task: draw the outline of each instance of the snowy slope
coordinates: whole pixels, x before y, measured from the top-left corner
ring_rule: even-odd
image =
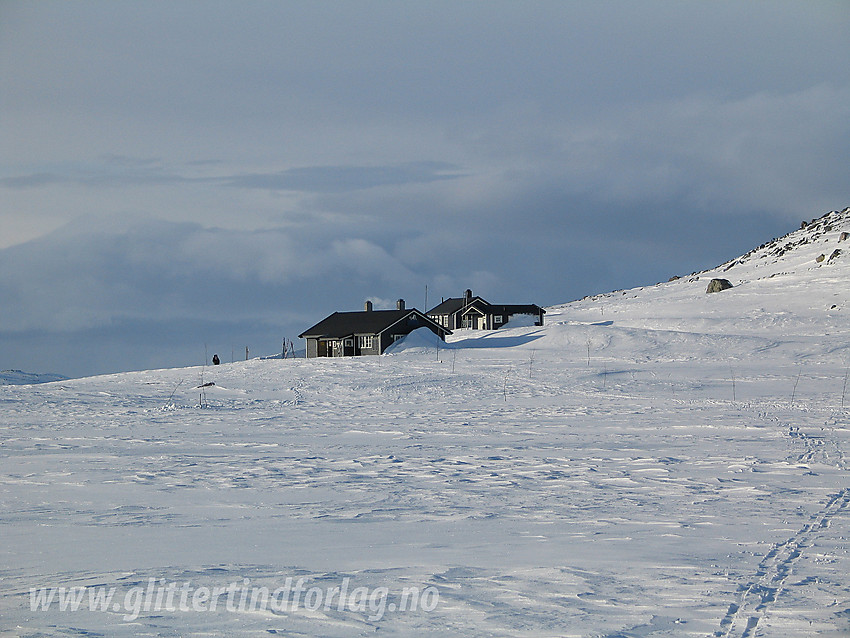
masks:
[[[571,316],[584,319],[614,319],[616,314],[625,312],[627,317],[618,317],[632,327],[689,331],[716,334],[734,332],[748,334],[763,334],[766,330],[781,329],[785,332],[819,335],[825,330],[844,329],[850,309],[850,290],[846,285],[850,264],[850,238],[842,240],[842,233],[850,232],[850,208],[842,212],[834,211],[809,223],[807,227],[771,241],[746,255],[732,260],[712,270],[694,274],[650,287],[599,295],[559,307]],[[736,288],[710,295],[702,295],[712,278],[726,278]]]
[[[10,635],[353,636],[775,636],[844,635],[850,628],[850,481],[847,476],[850,404],[847,391],[850,240],[837,241],[850,227],[850,208],[708,272],[653,286],[601,295],[548,309],[545,327],[522,327],[491,332],[457,331],[442,348],[417,335],[386,356],[339,360],[256,360],[208,368],[157,370],[0,389],[0,588],[0,629]],[[152,607],[128,614],[142,589],[172,582],[191,589],[283,587],[287,578],[302,578],[319,592],[347,583],[369,595],[388,590],[385,607],[321,605],[282,610],[220,605],[216,610]],[[30,609],[31,587],[115,587],[117,598],[103,610]],[[438,593],[438,603],[415,611],[400,609],[405,586]],[[705,288],[712,277],[727,277],[736,287],[707,296]]]

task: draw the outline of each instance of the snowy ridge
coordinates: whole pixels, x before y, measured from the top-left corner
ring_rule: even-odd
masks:
[[[445,345],[415,332],[388,356],[341,359],[260,359],[217,366],[126,373],[43,385],[0,387],[0,492],[4,541],[0,575],[0,630],[18,634],[193,635],[457,636],[828,636],[850,631],[850,487],[847,452],[850,436],[848,263],[839,237],[848,230],[848,210],[833,214],[712,270],[652,286],[600,295],[547,309],[546,326],[456,332]],[[315,586],[387,587],[391,597],[410,585],[439,591],[439,605],[428,611],[346,609],[149,611],[128,622],[122,609],[72,612],[29,610],[30,587],[105,584],[126,591],[155,579],[222,587],[237,581],[275,589],[288,577],[303,577]],[[706,295],[712,277],[728,277],[734,288]]]
[[[66,376],[50,373],[29,373],[18,370],[4,370],[0,372],[0,385],[20,385],[45,383],[66,380]]]
[[[850,207],[841,211],[832,211],[810,222],[803,222],[801,229],[788,234],[781,238],[775,239],[722,266],[724,273],[740,266],[749,265],[760,260],[765,260],[765,264],[755,263],[754,269],[781,263],[794,269],[822,267],[820,265],[830,265],[847,251],[848,246],[832,248],[848,239],[846,233],[850,232]],[[773,277],[780,273],[777,269],[765,276]],[[832,239],[832,245],[827,246]]]

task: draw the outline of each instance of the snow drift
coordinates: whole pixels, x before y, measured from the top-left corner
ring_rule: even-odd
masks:
[[[390,345],[385,351],[385,354],[416,353],[421,353],[429,350],[432,352],[436,349],[441,349],[449,347],[443,340],[428,328],[423,327],[414,330],[403,338]]]

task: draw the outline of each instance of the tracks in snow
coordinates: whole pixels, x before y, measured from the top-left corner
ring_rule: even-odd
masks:
[[[760,563],[753,580],[739,588],[740,596],[737,602],[731,604],[720,624],[720,630],[714,633],[715,637],[729,638],[733,637],[751,638],[763,616],[776,601],[782,592],[795,563],[805,550],[824,528],[829,527],[831,520],[850,506],[850,488],[845,488],[830,497],[826,503],[799,531],[786,541],[776,544]]]
[[[799,429],[789,428],[789,435],[803,444],[805,449],[794,458],[794,463],[805,464],[821,462],[826,465],[833,465],[843,470],[847,469],[846,455],[834,436],[828,436],[829,432],[825,431],[823,435],[817,436],[807,434]]]

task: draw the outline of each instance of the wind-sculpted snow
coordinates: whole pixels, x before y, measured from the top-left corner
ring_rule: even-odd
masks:
[[[10,635],[351,636],[782,636],[839,635],[850,630],[850,481],[848,477],[848,330],[843,319],[847,268],[840,262],[783,275],[801,293],[792,299],[778,294],[770,277],[755,286],[727,272],[736,288],[705,296],[705,277],[592,298],[548,310],[545,325],[490,332],[457,331],[448,347],[420,341],[389,356],[340,359],[268,359],[217,366],[154,371],[0,388],[0,552],[0,628]],[[384,606],[302,604],[285,609],[221,603],[216,609],[141,604],[143,592],[185,587],[185,592],[284,588],[288,578],[320,593],[343,587],[371,596],[387,588]],[[104,609],[31,608],[32,591],[56,587],[116,588],[118,597]],[[401,607],[405,588],[432,595],[415,610]]]

